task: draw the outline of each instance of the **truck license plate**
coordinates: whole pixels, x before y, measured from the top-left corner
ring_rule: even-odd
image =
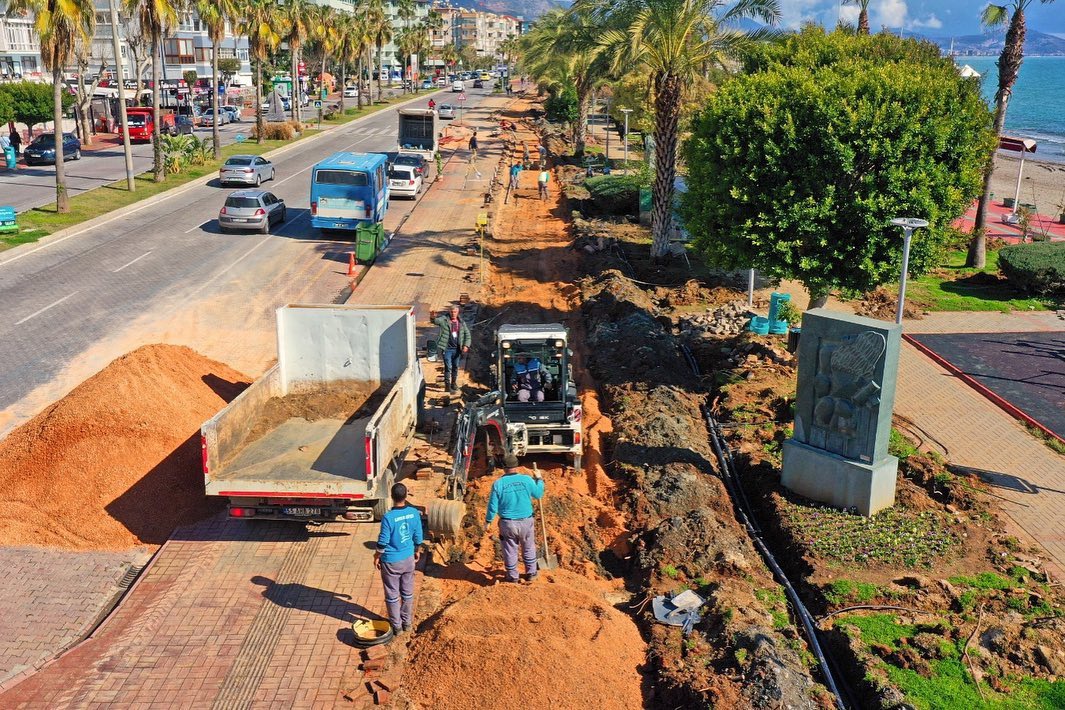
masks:
[[[320,515],[321,509],[317,507],[284,507],[283,510],[284,514],[289,515],[303,517],[310,517]]]

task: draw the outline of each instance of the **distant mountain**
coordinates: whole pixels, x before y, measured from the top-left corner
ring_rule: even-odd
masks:
[[[1000,54],[1004,44],[1004,33],[973,35],[952,37],[924,37],[946,50],[950,50],[952,39],[954,54],[960,56],[987,56]],[[1024,51],[1025,56],[1065,56],[1065,39],[1051,34],[1043,33],[1029,29],[1026,36]]]
[[[464,2],[460,0],[452,0],[453,5],[513,16],[519,16],[527,21],[534,20],[548,11],[556,7],[569,7],[571,0],[481,0],[470,2]]]

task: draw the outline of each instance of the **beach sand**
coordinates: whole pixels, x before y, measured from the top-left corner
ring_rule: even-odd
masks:
[[[1025,159],[1020,195],[1020,203],[1035,203],[1039,214],[1056,217],[1065,209],[1065,163]],[[1002,203],[1003,197],[1014,197],[1016,193],[1019,159],[999,154],[995,157],[995,168],[992,181],[993,202]]]

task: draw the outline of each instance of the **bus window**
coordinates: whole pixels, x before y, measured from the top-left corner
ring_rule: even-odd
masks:
[[[364,187],[368,185],[368,175],[363,172],[325,169],[316,171],[315,182],[319,184],[348,185],[349,186]]]

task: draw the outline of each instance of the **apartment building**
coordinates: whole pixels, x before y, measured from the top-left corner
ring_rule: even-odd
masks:
[[[472,45],[478,56],[494,57],[500,53],[500,47],[506,39],[520,35],[523,22],[523,18],[440,4],[433,8],[442,17],[444,27],[432,33],[431,42],[433,49],[437,51],[448,45],[454,45],[457,51]]]
[[[2,12],[3,3],[0,3],[0,81],[12,81],[20,78],[33,80],[45,78],[43,65],[40,56],[40,48],[30,20],[5,16]]]

